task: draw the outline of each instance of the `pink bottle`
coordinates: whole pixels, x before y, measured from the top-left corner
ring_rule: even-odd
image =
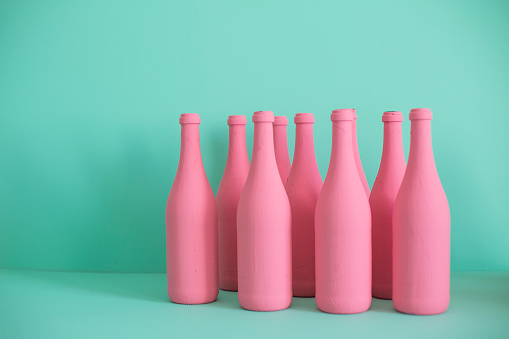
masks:
[[[293,273],[292,277],[293,295],[300,297],[313,297],[315,293],[315,240],[314,217],[316,202],[322,186],[322,180],[318,168],[315,155],[313,133],[314,116],[310,113],[297,113],[294,119],[296,126],[295,148],[293,164],[285,187],[290,203],[292,211],[292,253]]]
[[[371,210],[372,220],[372,293],[374,297],[384,299],[392,299],[392,216],[394,204],[406,167],[404,152],[403,152],[401,123],[403,119],[401,112],[384,112],[382,119],[384,123],[384,130],[383,149],[380,167],[369,198]]]
[[[219,287],[224,290],[237,291],[238,287],[237,278],[237,210],[239,199],[247,177],[249,169],[249,160],[246,145],[246,134],[245,127],[247,120],[245,116],[241,115],[233,115],[228,118],[229,132],[229,143],[227,160],[225,170],[217,192],[216,199],[218,214],[219,238]]]
[[[241,306],[246,309],[256,311],[274,311],[289,308],[292,297],[291,227],[291,213],[290,204],[278,171],[274,151],[273,127],[274,117],[272,112],[266,111],[254,112],[253,118],[254,126],[254,138],[252,158],[248,176],[238,204],[237,221],[238,275],[238,297]]]
[[[195,113],[181,114],[180,121],[181,127],[181,150],[178,168],[168,199],[166,207],[167,280],[169,297],[172,302],[184,304],[200,304],[215,301],[218,295],[218,248],[217,239],[218,235],[216,206],[214,196],[205,173],[201,157],[199,131],[200,116]]]
[[[425,108],[411,109],[409,117],[411,121],[411,141],[407,168],[395,202],[393,214],[393,300],[396,310],[405,313],[421,315],[439,314],[447,310],[449,302],[450,266],[450,215],[448,202],[436,169],[433,155],[431,139],[431,124],[432,114],[430,110]]]
[[[354,119],[352,125],[353,146],[356,165],[360,179],[362,183],[363,187],[368,198],[369,200],[370,190],[369,185],[366,178],[362,165],[358,148],[357,133],[357,116],[356,111],[357,110],[353,109]]]
[[[341,109],[332,111],[331,119],[333,123],[332,146],[332,152],[328,172],[316,205],[315,222],[316,304],[321,311],[332,313],[347,314],[364,312],[369,309],[371,301],[371,217],[369,203],[359,177],[355,161],[352,142],[352,133],[353,109]]]
[[[279,172],[283,185],[285,185],[287,181],[291,168],[291,164],[289,154],[287,140],[287,129],[288,121],[286,116],[275,116],[273,127],[275,153],[277,165]]]

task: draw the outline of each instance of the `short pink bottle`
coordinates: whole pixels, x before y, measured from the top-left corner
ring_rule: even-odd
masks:
[[[324,312],[342,314],[360,313],[369,309],[371,301],[371,217],[369,203],[359,177],[355,161],[352,142],[352,133],[353,109],[341,109],[332,111],[331,119],[333,123],[332,146],[331,158],[328,172],[318,199],[315,212],[315,245],[316,285],[316,302],[319,309]]]
[[[287,181],[291,168],[291,164],[289,155],[287,139],[287,130],[288,120],[286,116],[275,116],[273,127],[274,143],[276,160],[278,169],[283,185],[285,185]]]
[[[215,301],[218,295],[218,223],[216,205],[213,192],[209,184],[202,162],[200,147],[199,127],[200,119],[199,115],[194,113],[181,114],[180,120],[181,128],[181,148],[178,169],[166,204],[166,235],[167,257],[167,286],[169,298],[172,302],[184,304],[200,304]]]
[[[278,171],[274,151],[273,125],[274,119],[273,113],[269,111],[260,111],[253,114],[254,129],[254,140],[251,164],[246,182],[239,201],[237,216],[238,278],[238,297],[241,306],[246,309],[256,311],[277,311],[290,307],[292,296],[291,228],[291,211],[289,201]]]
[[[382,299],[392,299],[392,216],[395,199],[405,172],[406,165],[402,142],[402,130],[401,125],[403,118],[401,112],[393,111],[391,112],[385,112],[382,117],[384,128],[383,149],[380,167],[369,198],[372,217],[372,293],[374,297]]]
[[[358,147],[357,132],[357,116],[356,111],[357,110],[353,109],[354,119],[352,125],[353,146],[356,165],[358,173],[359,176],[366,194],[369,200],[370,190],[369,185],[366,178],[361,161]]]
[[[411,109],[409,117],[411,121],[411,140],[407,167],[395,203],[393,214],[393,302],[396,310],[404,313],[420,315],[429,315],[442,313],[446,311],[449,305],[450,281],[450,213],[447,199],[439,178],[434,161],[431,139],[431,125],[432,113],[428,108]]]
[[[216,199],[218,214],[219,240],[219,287],[224,290],[237,291],[238,287],[237,276],[237,210],[238,204],[249,170],[249,160],[246,145],[246,133],[245,128],[247,121],[246,117],[242,115],[232,115],[227,120],[229,127],[229,141],[227,161],[224,173],[217,192]]]
[[[322,180],[318,168],[315,155],[313,135],[313,124],[315,120],[312,113],[297,113],[294,119],[296,126],[295,148],[293,164],[285,187],[290,203],[292,211],[292,256],[293,272],[292,277],[293,295],[299,297],[313,297],[315,293],[315,240],[314,217],[316,202],[322,186]]]

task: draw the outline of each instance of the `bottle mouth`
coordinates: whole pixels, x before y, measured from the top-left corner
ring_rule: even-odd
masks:
[[[294,122],[295,124],[306,123],[314,123],[315,121],[315,119],[312,113],[297,113],[294,118]]]
[[[356,113],[356,109],[352,109],[353,113],[353,120],[356,120],[358,117]]]
[[[282,126],[287,126],[288,124],[288,120],[286,116],[275,116],[274,118],[274,122],[273,124],[277,126],[281,125]]]
[[[402,122],[403,120],[403,116],[401,112],[399,111],[387,111],[383,113],[382,120],[384,122]]]
[[[352,109],[336,109],[332,111],[331,117],[331,121],[352,121],[354,118],[354,110]]]
[[[247,123],[247,118],[243,115],[231,115],[228,117],[227,124],[230,125],[246,125]]]
[[[432,113],[430,109],[428,108],[415,108],[410,111],[409,118],[411,120],[431,120],[432,118]]]
[[[182,113],[179,119],[179,123],[182,124],[200,124],[201,121],[200,118],[199,114],[195,113]]]
[[[273,112],[269,111],[258,111],[254,112],[252,119],[253,122],[268,122],[273,123],[274,121],[274,117]]]

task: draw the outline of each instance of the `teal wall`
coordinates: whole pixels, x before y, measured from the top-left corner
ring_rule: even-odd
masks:
[[[299,112],[314,112],[318,163],[323,177],[327,171],[331,139],[330,111],[335,108],[354,107],[358,110],[359,147],[368,182],[372,185],[380,162],[383,129],[381,115],[385,109],[404,111],[404,153],[409,154],[409,110],[414,107],[430,107],[434,113],[433,136],[436,164],[450,203],[452,218],[452,270],[509,269],[508,173],[509,117],[509,1],[255,1],[249,2],[227,1],[0,1],[0,267],[91,271],[163,271],[165,267],[165,202],[177,168],[180,144],[178,117],[181,112],[199,112],[202,118],[201,133],[204,164],[214,191],[218,186],[227,156],[227,115],[246,114],[262,109],[290,117]],[[289,147],[293,153],[294,124],[289,125]],[[253,124],[248,122],[248,148],[251,153]]]

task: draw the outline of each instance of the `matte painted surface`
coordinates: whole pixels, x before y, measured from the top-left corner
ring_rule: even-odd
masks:
[[[295,152],[292,167],[285,188],[290,202],[292,213],[292,281],[293,295],[301,297],[311,297],[315,295],[315,222],[314,218],[316,203],[323,183],[318,168],[315,155],[313,129],[314,117],[312,113],[297,113],[294,119],[296,131]]]
[[[368,199],[370,195],[370,188],[365,175],[361,160],[358,146],[357,129],[357,121],[358,117],[354,108],[353,110],[354,118],[352,122],[352,135],[353,149],[355,160],[356,165],[359,177],[363,186],[363,188]]]
[[[411,109],[409,116],[411,123],[411,143],[407,167],[394,204],[393,215],[393,302],[398,311],[412,314],[427,315],[445,312],[449,304],[450,270],[450,212],[447,198],[438,175],[433,156],[431,123],[432,113],[428,108]]]
[[[287,130],[288,120],[286,116],[275,116],[274,125],[274,145],[276,160],[279,172],[283,185],[286,185],[291,168],[291,163],[289,155],[287,136]]]
[[[238,204],[237,217],[237,232],[238,294],[239,303],[243,308],[254,311],[275,311],[284,309],[290,306],[292,295],[292,240],[291,236],[292,218],[290,204],[279,174],[274,153],[273,125],[274,119],[273,113],[269,111],[258,111],[253,114],[254,130],[253,155],[247,179]]]
[[[451,305],[447,312],[438,316],[420,317],[395,312],[392,301],[373,299],[369,312],[350,316],[331,315],[319,311],[313,298],[293,298],[292,305],[288,310],[272,313],[243,312],[237,301],[237,293],[220,291],[217,302],[203,305],[182,305],[169,303],[165,291],[165,274],[73,273],[0,270],[0,338],[37,339],[158,338],[238,338],[241,331],[244,338],[325,338],[336,337],[339,332],[343,338],[379,338],[384,332],[394,339],[408,339],[410,332],[413,339],[445,338],[471,339],[482,338],[505,339],[509,330],[509,272],[454,272],[451,278]]]
[[[403,116],[401,112],[384,112],[382,118],[384,134],[383,139],[383,149],[382,156],[378,173],[369,198],[372,217],[372,293],[374,297],[385,299],[392,299],[392,268],[393,256],[392,227],[394,202],[398,193],[401,182],[405,173],[406,165],[402,142],[402,132],[401,125],[403,120]]]
[[[352,109],[339,109],[332,112],[331,116],[333,135],[330,165],[321,191],[316,204],[315,217],[315,232],[316,302],[319,309],[325,312],[343,314],[359,313],[368,310],[371,300],[371,261],[371,213],[368,200],[359,177],[355,161],[352,142],[352,125],[354,113]]]
[[[179,121],[181,125],[181,150],[177,172],[167,200],[166,213],[166,235],[167,289],[170,300],[176,303],[189,304],[207,303],[216,300],[218,293],[218,217],[215,199],[203,167],[200,146],[200,137],[199,132],[200,116],[195,113],[181,114]]]
[[[508,200],[509,146],[509,95],[509,2],[504,0],[358,1],[272,1],[140,1],[96,0],[82,1],[0,0],[0,267],[77,270],[164,272],[165,268],[164,205],[178,165],[180,127],[174,123],[182,112],[198,112],[202,119],[201,130],[203,162],[213,190],[217,190],[226,163],[228,139],[224,121],[231,114],[250,115],[264,106],[278,115],[292,116],[297,112],[314,112],[315,151],[322,178],[326,175],[331,146],[330,111],[337,106],[356,107],[359,151],[369,185],[374,183],[382,151],[382,133],[379,116],[383,110],[409,111],[412,107],[430,107],[437,118],[432,125],[435,161],[450,202],[452,221],[451,265],[453,270],[509,269],[509,226]],[[404,149],[409,154],[409,121],[403,123]],[[253,123],[247,122],[248,150],[251,154]],[[293,155],[295,131],[288,129],[288,145]]]
[[[242,115],[235,115],[228,118],[229,132],[229,136],[228,155],[224,173],[216,195],[216,199],[218,214],[219,241],[218,245],[219,249],[219,288],[226,290],[237,291],[238,287],[237,264],[237,212],[238,204],[248,173],[250,164],[247,152],[245,125],[248,123],[246,117]]]

